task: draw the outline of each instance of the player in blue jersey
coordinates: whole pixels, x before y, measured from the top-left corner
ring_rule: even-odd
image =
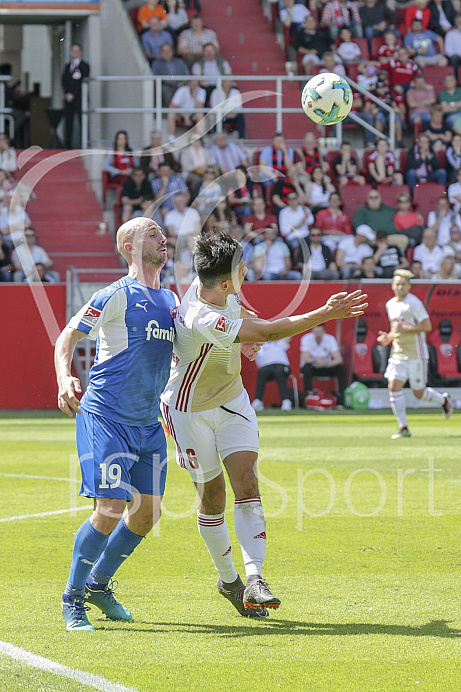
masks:
[[[166,240],[161,228],[151,219],[140,217],[123,224],[117,232],[117,248],[129,265],[128,275],[94,294],[89,302],[70,320],[56,342],[55,361],[58,385],[58,407],[68,415],[77,414],[77,446],[82,475],[81,495],[95,499],[93,515],[80,526],[75,536],[70,575],[62,598],[62,609],[67,630],[95,630],[87,619],[85,602],[95,605],[112,620],[132,620],[131,612],[114,599],[111,579],[117,569],[132,552],[160,517],[160,506],[166,479],[166,443],[162,427],[158,420],[160,395],[168,379],[171,361],[174,332],[172,313],[178,301],[173,292],[160,288],[160,271],[167,259]],[[90,371],[88,388],[80,402],[81,384],[71,373],[72,357],[76,344],[85,337],[97,339],[95,361]]]

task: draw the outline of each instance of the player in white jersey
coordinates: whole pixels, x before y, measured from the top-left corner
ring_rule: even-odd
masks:
[[[410,293],[410,281],[414,274],[407,270],[395,270],[392,286],[394,297],[385,304],[391,328],[389,332],[379,331],[378,342],[384,346],[393,345],[385,375],[388,380],[388,385],[391,408],[399,423],[400,428],[398,433],[392,435],[392,440],[411,436],[407,423],[406,410],[403,388],[408,379],[416,398],[439,405],[443,410],[446,418],[450,417],[452,409],[449,393],[442,394],[427,386],[427,367],[428,353],[425,334],[432,329],[429,316],[422,302],[414,295]]]
[[[226,233],[214,229],[200,233],[195,242],[195,265],[198,276],[187,292],[175,314],[176,333],[172,368],[169,381],[161,399],[164,419],[176,443],[178,464],[187,469],[196,485],[200,499],[197,517],[199,531],[206,544],[219,575],[218,591],[231,602],[242,616],[267,616],[267,608],[277,608],[280,603],[261,576],[266,544],[266,526],[255,471],[259,445],[256,416],[243,385],[240,374],[241,342],[245,353],[252,359],[260,343],[294,336],[328,320],[361,315],[365,306],[361,292],[335,294],[322,308],[307,314],[283,318],[270,322],[253,317],[241,307],[238,294],[247,271],[242,260],[243,251],[241,245]],[[241,548],[246,574],[246,588],[234,567],[228,530],[224,519],[225,497],[225,483],[221,461],[227,471],[235,497],[234,514],[235,532]]]

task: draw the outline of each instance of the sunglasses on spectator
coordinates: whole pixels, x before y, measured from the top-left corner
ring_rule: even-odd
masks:
[[[317,233],[311,233],[310,236],[312,238],[320,238],[321,236],[321,234]]]
[[[379,195],[375,194],[377,195],[370,195],[369,194],[368,199],[379,199]]]
[[[408,198],[402,198],[397,201],[400,203],[409,203],[410,201],[410,199]]]
[[[288,198],[289,200],[293,200],[298,199],[298,196],[296,195],[289,195]]]

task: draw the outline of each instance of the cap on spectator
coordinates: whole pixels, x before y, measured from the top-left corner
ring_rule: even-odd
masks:
[[[370,226],[365,224],[362,224],[357,227],[356,231],[356,235],[359,235],[364,237],[369,241],[374,241],[376,237],[375,233]]]
[[[376,88],[380,88],[388,86],[387,85],[384,81],[380,80],[376,82]]]

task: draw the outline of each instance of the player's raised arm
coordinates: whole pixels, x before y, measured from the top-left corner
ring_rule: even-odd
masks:
[[[72,376],[71,371],[71,364],[76,344],[88,335],[80,331],[66,326],[58,338],[55,347],[55,368],[58,386],[58,408],[72,418],[72,411],[80,415],[80,401],[76,394],[81,394],[82,390],[81,384],[78,378]]]
[[[279,319],[272,322],[251,317],[244,319],[237,336],[236,341],[243,342],[258,342],[273,341],[293,336],[304,332],[319,324],[335,319],[341,319],[351,317],[360,317],[369,303],[365,302],[367,295],[358,290],[349,294],[342,292],[331,296],[325,305],[318,309],[308,313]]]

